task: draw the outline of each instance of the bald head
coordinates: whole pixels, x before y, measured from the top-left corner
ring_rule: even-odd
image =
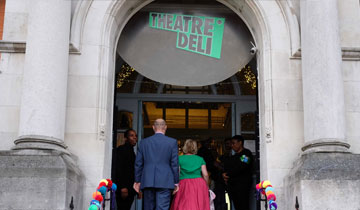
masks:
[[[157,119],[154,121],[153,128],[154,132],[157,133],[155,132],[160,132],[165,134],[165,132],[167,128],[167,126],[165,120],[161,119]]]

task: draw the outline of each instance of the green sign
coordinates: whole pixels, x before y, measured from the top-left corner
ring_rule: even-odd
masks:
[[[151,28],[170,31],[177,32],[177,41],[176,46],[177,48],[208,56],[215,58],[220,59],[221,53],[223,34],[224,28],[225,18],[209,17],[197,16],[174,14],[163,13],[149,12],[149,25]]]

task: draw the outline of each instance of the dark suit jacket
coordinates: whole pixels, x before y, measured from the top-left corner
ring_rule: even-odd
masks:
[[[230,190],[235,191],[239,191],[249,189],[247,188],[251,186],[252,180],[252,176],[253,160],[252,152],[245,148],[240,153],[236,153],[232,156],[226,160],[224,167],[225,171],[229,177],[228,186]],[[244,163],[241,159],[242,156],[246,156],[248,158],[248,162]]]
[[[178,184],[179,180],[178,151],[177,141],[160,133],[157,133],[152,136],[142,140],[138,148],[135,165],[135,182],[141,182],[141,189],[148,188],[161,188],[174,189],[174,184]]]
[[[115,153],[113,157],[113,168],[112,181],[117,184],[118,189],[120,189],[116,191],[119,192],[121,188],[128,188],[129,192],[133,191],[134,175],[134,171],[135,155],[133,146],[126,142],[125,144],[120,146],[115,149]]]

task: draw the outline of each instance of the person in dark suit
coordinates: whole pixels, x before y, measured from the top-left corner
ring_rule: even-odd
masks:
[[[207,169],[210,174],[210,178],[213,179],[215,178],[213,177],[216,173],[215,160],[215,158],[211,149],[210,146],[213,139],[214,138],[210,138],[206,140],[201,142],[202,145],[200,149],[198,150],[197,155],[201,157],[205,160]]]
[[[113,177],[112,175],[113,182],[117,184],[118,188],[116,192],[116,202],[118,210],[129,210],[132,204],[136,193],[132,187],[134,180],[134,170],[135,158],[134,147],[137,142],[137,133],[132,129],[128,129],[130,130],[125,131],[124,135],[125,139],[125,144],[122,145],[116,148],[113,161]]]
[[[158,119],[154,121],[153,129],[155,133],[153,136],[143,139],[139,145],[135,163],[135,180],[134,187],[135,191],[139,193],[141,188],[143,192],[144,206],[144,210],[168,210],[170,205],[171,192],[174,188],[174,192],[178,191],[179,174],[178,155],[178,149],[177,142],[175,139],[165,136],[166,128],[167,130],[166,122],[162,119]]]
[[[226,183],[227,183],[229,195],[234,204],[236,210],[249,210],[249,198],[252,182],[252,168],[254,159],[251,151],[245,148],[244,147],[244,138],[240,135],[236,135],[231,138],[232,144],[232,149],[236,153],[226,160],[225,160],[223,177]]]
[[[225,191],[227,191],[227,187],[224,180],[222,176],[222,174],[224,171],[224,165],[231,156],[231,150],[232,150],[231,146],[232,142],[231,138],[226,138],[224,141],[224,148],[223,153],[224,154],[219,157],[220,162],[217,166],[219,173],[218,179],[215,183],[215,187],[214,192],[216,195],[215,201],[214,199],[215,210],[227,210],[227,206],[225,194]]]

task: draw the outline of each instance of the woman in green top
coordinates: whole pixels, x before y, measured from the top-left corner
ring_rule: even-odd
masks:
[[[202,157],[196,155],[197,151],[197,143],[193,140],[189,139],[185,141],[183,149],[184,155],[180,156],[179,157],[180,176],[179,189],[176,193],[173,201],[171,206],[171,210],[210,210],[209,191],[207,183],[209,178],[206,167],[206,163]]]

